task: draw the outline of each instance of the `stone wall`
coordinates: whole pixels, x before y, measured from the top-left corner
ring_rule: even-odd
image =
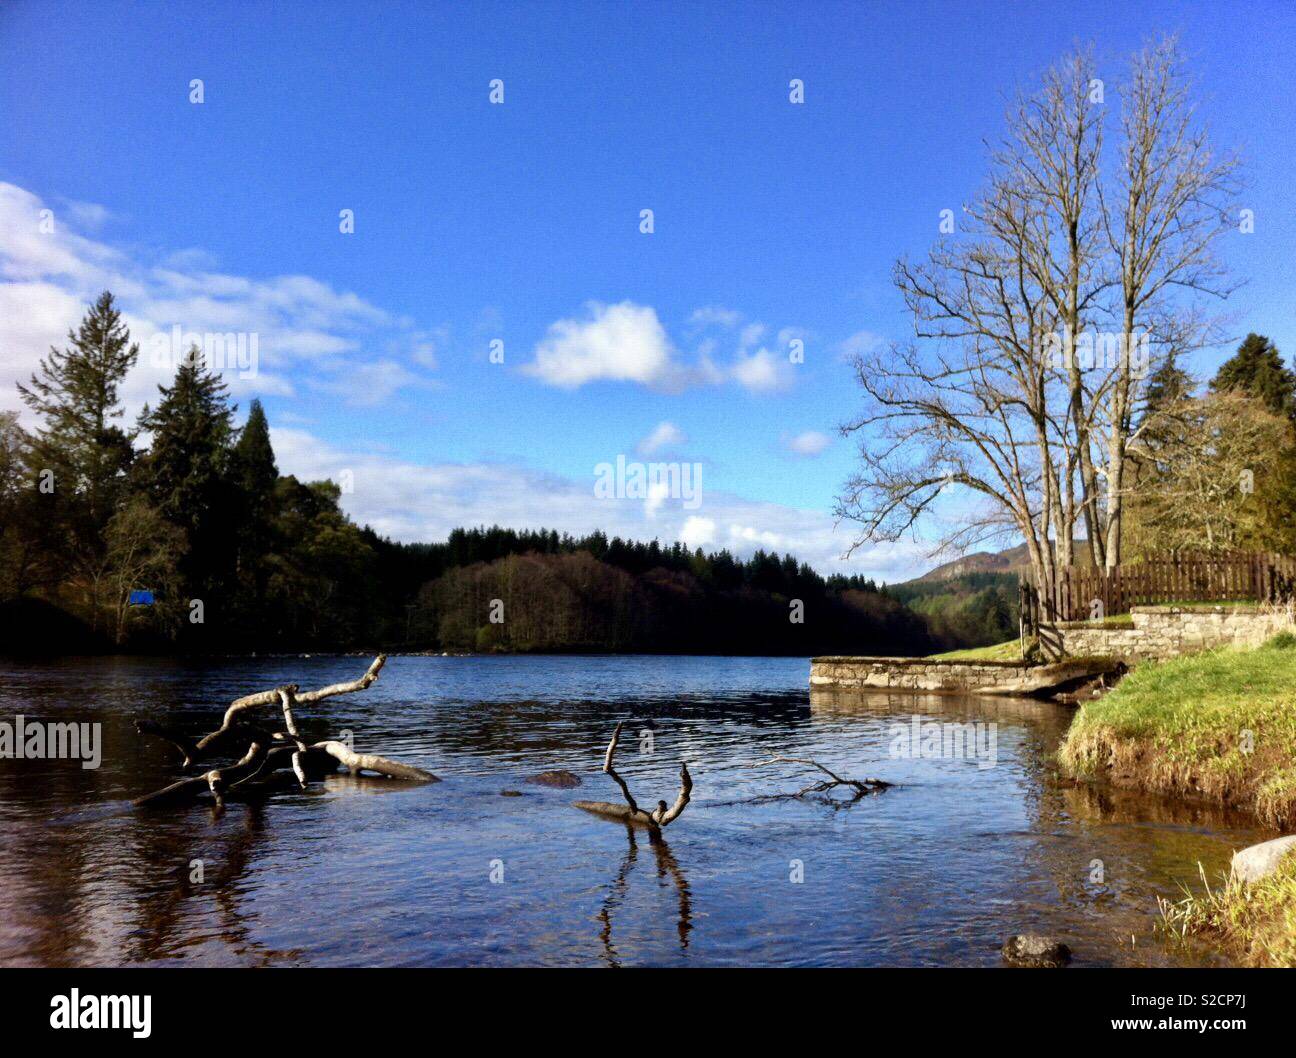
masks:
[[[932,691],[961,691],[1000,686],[1022,672],[1023,666],[1018,662],[965,662],[943,661],[926,658],[904,658],[857,656],[812,658],[810,682],[812,686],[829,686]]]
[[[1119,666],[1099,659],[1108,658],[1132,661],[1162,658],[1222,645],[1257,646],[1281,630],[1296,629],[1292,611],[1263,606],[1227,606],[1137,607],[1131,611],[1132,628],[1108,627],[1094,623],[1068,623],[1057,625],[1068,658],[1051,664],[1028,666],[1016,661],[956,661],[935,659],[861,656],[827,656],[811,659],[811,688],[839,687],[921,692],[1031,694],[1069,688]]]
[[[1295,628],[1291,609],[1238,605],[1225,606],[1136,607],[1131,610],[1132,628],[1114,628],[1086,622],[1063,623],[1057,626],[1066,654],[1073,657],[1098,656],[1117,656],[1137,660],[1163,658],[1224,645],[1256,647],[1278,632]]]
[[[811,689],[835,688],[880,690],[922,693],[969,693],[1001,695],[1050,695],[1123,670],[1121,665],[1108,659],[1068,659],[1047,664],[1026,664],[1016,661],[957,661],[926,658],[906,658],[832,656],[811,659]]]

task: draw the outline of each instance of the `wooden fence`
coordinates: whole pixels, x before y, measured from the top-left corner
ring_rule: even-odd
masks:
[[[1292,597],[1296,588],[1296,558],[1269,552],[1236,551],[1215,553],[1173,553],[1161,558],[1105,569],[1078,567],[1062,569],[1057,613],[1052,620],[1084,620],[1094,616],[1095,603],[1101,603],[1101,614],[1107,616],[1128,612],[1131,606],[1166,603],[1198,603],[1220,601],[1281,601]],[[1042,618],[1033,586],[1023,580],[1023,605]]]

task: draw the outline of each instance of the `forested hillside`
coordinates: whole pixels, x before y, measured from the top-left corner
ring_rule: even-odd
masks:
[[[932,636],[952,645],[980,646],[1003,642],[1018,635],[1018,573],[976,572],[933,580],[929,574],[919,579],[887,587],[888,594],[925,618]]]

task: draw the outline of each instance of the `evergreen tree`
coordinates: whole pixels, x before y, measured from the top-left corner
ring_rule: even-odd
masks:
[[[1280,353],[1268,338],[1251,332],[1241,344],[1236,354],[1222,365],[1211,385],[1213,391],[1239,390],[1263,402],[1270,411],[1296,425],[1296,373],[1284,366]],[[1289,554],[1296,551],[1296,438],[1289,433],[1287,444],[1264,457],[1266,487],[1262,499],[1264,524],[1259,539],[1263,545]]]
[[[1250,332],[1235,354],[1221,366],[1211,384],[1212,392],[1239,390],[1262,401],[1271,412],[1296,422],[1296,373],[1285,367],[1279,351],[1267,337]]]
[[[131,339],[111,294],[105,291],[90,309],[75,332],[68,331],[68,345],[63,351],[52,347],[27,385],[17,384],[21,399],[41,420],[30,446],[30,470],[37,475],[51,475],[52,490],[39,490],[45,544],[50,562],[66,562],[72,572],[72,587],[84,593],[92,626],[98,627],[101,605],[100,590],[106,554],[105,530],[119,502],[133,457],[132,438],[112,421],[124,414],[119,397],[119,387],[138,359],[139,347]]]
[[[239,619],[240,627],[253,644],[266,621],[264,604],[275,544],[274,527],[276,520],[276,487],[279,475],[269,433],[268,421],[260,401],[253,399],[248,418],[231,453],[230,478],[237,504],[238,522],[236,535]]]
[[[240,433],[232,455],[232,479],[245,496],[254,502],[266,501],[273,495],[279,474],[270,438],[268,421],[259,398],[251,402],[248,418]]]
[[[30,385],[17,384],[21,398],[43,421],[36,435],[36,450],[47,466],[70,472],[71,481],[56,482],[56,489],[71,486],[84,501],[94,530],[101,531],[112,515],[124,473],[131,460],[131,438],[111,422],[123,414],[118,388],[138,359],[139,344],[133,343],[109,292],[104,292],[85,316],[76,332],[68,331],[69,347],[61,351],[52,347],[49,356],[41,360],[39,373],[31,375]]]
[[[225,383],[204,365],[195,347],[183,361],[170,387],[159,386],[161,398],[155,411],[146,405],[139,419],[140,428],[152,434],[151,450],[140,466],[140,487],[153,500],[162,516],[186,533],[188,551],[179,564],[189,597],[204,599],[204,613],[226,586],[233,567],[234,529],[239,513],[229,477],[233,408],[229,403]]]

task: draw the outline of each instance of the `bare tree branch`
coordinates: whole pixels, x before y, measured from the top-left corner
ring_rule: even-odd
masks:
[[[626,782],[614,769],[614,757],[625,721],[619,721],[605,753],[603,771],[612,777],[619,786],[626,801],[625,806],[604,802],[575,801],[575,806],[603,817],[644,826],[654,831],[664,828],[680,816],[689,803],[693,782],[685,762],[681,762],[680,771],[681,786],[675,802],[669,808],[663,799],[650,813],[639,807]]]

